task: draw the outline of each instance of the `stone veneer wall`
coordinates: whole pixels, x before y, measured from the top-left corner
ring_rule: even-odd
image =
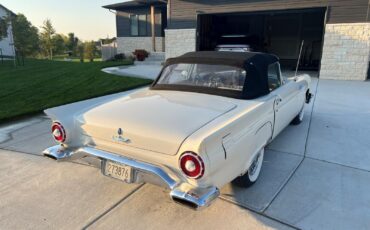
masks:
[[[117,40],[117,53],[124,53],[128,55],[130,54],[137,49],[145,49],[146,51],[153,52],[152,47],[152,38],[150,37],[118,37]],[[164,52],[164,38],[162,37],[156,37],[156,51],[159,52]]]
[[[165,41],[166,59],[169,58],[178,56],[183,54],[187,52],[195,51],[196,49],[196,29],[168,29],[166,30],[165,31]]]
[[[320,79],[351,80],[365,80],[367,76],[367,72],[369,67],[370,49],[370,23],[347,23],[343,24],[327,24],[325,31],[323,53],[321,63]]]
[[[323,52],[321,63],[320,79],[351,80],[366,80],[369,67],[370,55],[370,23],[347,23],[343,24],[327,24],[325,32]],[[175,57],[191,51],[196,51],[196,29],[167,29],[165,32],[165,42],[166,58]]]

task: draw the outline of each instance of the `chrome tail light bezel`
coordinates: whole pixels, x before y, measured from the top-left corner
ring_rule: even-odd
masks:
[[[197,154],[193,152],[189,151],[187,151],[182,154],[179,160],[179,166],[182,172],[187,178],[194,179],[199,179],[203,177],[205,171],[205,167],[203,159]],[[194,164],[196,168],[193,172],[186,169],[186,162],[188,161],[191,160]]]
[[[57,122],[53,122],[51,126],[52,135],[55,141],[59,142],[60,143],[64,143],[66,139],[66,133],[65,129],[61,123],[56,121]],[[59,133],[58,137],[57,135],[56,137],[55,133],[57,130]]]

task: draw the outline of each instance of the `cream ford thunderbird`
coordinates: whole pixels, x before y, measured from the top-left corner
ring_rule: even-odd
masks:
[[[269,54],[248,52],[242,53],[209,51],[211,52],[191,52],[179,57],[167,60],[159,76],[149,88],[143,88],[124,96],[83,108],[73,109],[54,108],[44,111],[53,119],[52,134],[59,145],[46,149],[43,155],[59,161],[68,161],[94,158],[104,175],[128,183],[140,183],[145,182],[167,187],[173,200],[184,205],[197,209],[207,206],[219,196],[219,188],[233,180],[238,186],[248,187],[258,179],[262,166],[265,146],[275,138],[289,124],[299,124],[303,119],[305,103],[309,103],[311,96],[309,90],[310,76],[303,75],[290,79],[284,79],[281,75],[278,57]]]

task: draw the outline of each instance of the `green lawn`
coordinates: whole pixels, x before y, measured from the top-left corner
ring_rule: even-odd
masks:
[[[26,60],[25,66],[12,67],[12,62],[7,61],[0,65],[0,123],[4,121],[25,115],[39,112],[47,108],[95,97],[123,91],[148,84],[152,81],[148,80],[110,75],[101,71],[102,68],[112,66],[122,65],[122,62],[102,62],[84,63],[38,60]],[[131,64],[127,62],[123,64]]]

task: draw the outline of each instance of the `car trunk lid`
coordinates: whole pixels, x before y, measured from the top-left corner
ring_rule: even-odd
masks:
[[[90,136],[92,141],[96,138],[102,140],[160,153],[171,155],[175,155],[183,141],[194,132],[206,124],[225,113],[235,108],[236,105],[218,96],[186,92],[171,91],[145,90],[115,100],[98,106],[80,115],[78,119],[85,135]]]

